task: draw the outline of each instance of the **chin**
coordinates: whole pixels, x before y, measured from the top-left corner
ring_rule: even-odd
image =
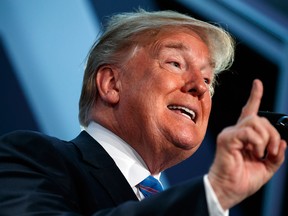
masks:
[[[191,131],[188,132],[190,133],[184,133],[184,130],[175,140],[175,145],[182,149],[187,150],[195,149],[197,150],[201,144],[203,140],[202,136],[198,136],[200,135],[196,133],[191,133]]]
[[[200,146],[199,144],[197,145],[186,144],[180,143],[182,144],[178,144],[177,147],[180,149],[182,149],[182,151],[192,152],[192,154],[197,151]]]
[[[187,137],[185,138],[180,138],[176,140],[174,140],[173,145],[180,149],[182,149],[184,151],[192,151],[194,153],[200,146],[202,142],[202,140],[200,141],[195,141],[195,139],[191,138],[191,137],[190,135],[188,139]]]
[[[185,146],[181,145],[183,146],[177,146],[177,149],[173,151],[174,157],[173,157],[175,161],[175,164],[177,164],[187,159],[193,155],[198,149],[200,145],[192,147]]]

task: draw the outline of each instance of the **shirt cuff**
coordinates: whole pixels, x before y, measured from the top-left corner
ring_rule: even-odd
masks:
[[[218,199],[209,181],[207,173],[204,177],[204,184],[206,196],[206,199],[208,207],[208,211],[210,216],[228,216],[229,214],[229,210],[224,211],[224,210],[220,204]]]

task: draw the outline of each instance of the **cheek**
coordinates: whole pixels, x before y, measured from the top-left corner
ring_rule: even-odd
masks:
[[[205,106],[204,110],[205,109],[208,116],[207,118],[209,118],[211,112],[212,104],[212,100],[210,94],[208,97],[207,95],[207,99],[208,100],[204,101],[204,108]]]
[[[172,92],[179,88],[179,83],[177,86],[177,81],[176,83],[177,78],[173,76],[172,78],[171,76],[161,73],[159,70],[158,72],[150,74],[146,76],[142,77],[142,78],[137,84],[137,88],[135,89],[138,93],[137,92],[135,100],[142,100],[146,102],[144,103],[150,104],[154,107],[164,103],[165,102],[165,98]]]
[[[202,102],[202,124],[201,129],[202,127],[202,133],[206,133],[207,128],[208,124],[211,111],[211,104],[212,106],[211,96],[210,99],[208,98]]]
[[[151,76],[151,79],[147,80],[147,82],[149,86],[149,88],[157,93],[157,91],[159,95],[167,95],[180,89],[185,83],[182,78],[181,75],[167,72],[168,71],[157,71],[159,72],[153,75],[155,76]]]
[[[209,115],[211,111],[212,105],[212,98],[210,93],[209,90],[203,95],[203,99],[202,97],[201,102],[202,110],[206,112],[205,113]]]

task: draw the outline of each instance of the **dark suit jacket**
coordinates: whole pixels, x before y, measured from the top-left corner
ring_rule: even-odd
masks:
[[[202,178],[194,181],[189,181],[152,197],[139,202],[130,186],[112,159],[102,147],[88,134],[84,131],[74,140],[67,142],[35,132],[19,131],[1,137],[0,142],[0,216],[39,215],[107,215],[111,216],[168,215],[178,216],[185,215],[208,215],[204,186]]]

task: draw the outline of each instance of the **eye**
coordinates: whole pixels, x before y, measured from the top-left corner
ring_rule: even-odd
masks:
[[[210,80],[211,79],[205,78],[204,77],[204,81],[206,84],[210,84],[211,83]]]
[[[174,62],[169,62],[170,64],[178,68],[180,68],[180,63],[176,62],[172,61]]]

